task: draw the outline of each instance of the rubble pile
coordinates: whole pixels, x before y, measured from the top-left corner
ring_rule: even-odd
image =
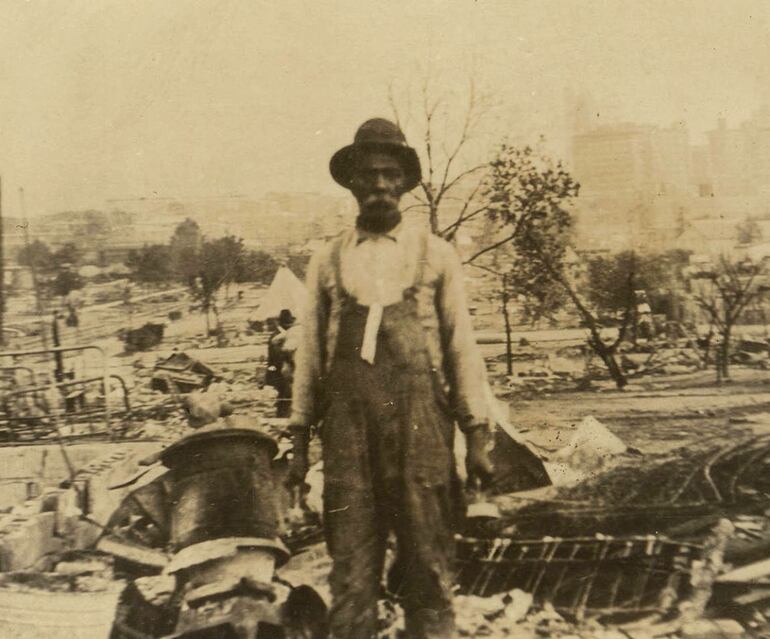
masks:
[[[0,573],[0,588],[5,592],[32,592],[36,591],[59,592],[104,592],[122,588],[123,583],[115,579],[112,558],[102,553],[76,552],[63,553],[57,557],[50,559],[47,571],[16,571]]]
[[[194,390],[207,388],[216,378],[214,370],[183,352],[175,352],[170,356],[156,362],[150,384],[151,389],[166,393],[176,392],[183,393]]]
[[[592,618],[577,622],[564,617],[548,603],[542,606],[533,606],[531,596],[521,590],[515,589],[510,592],[488,597],[461,595],[455,596],[456,632],[459,637],[478,637],[522,639],[548,638],[560,639],[736,639],[749,636],[739,622],[728,618],[705,618],[689,621],[680,618],[664,620],[659,614],[626,623],[610,624]],[[389,600],[380,601],[379,617],[382,626],[377,639],[401,639],[404,635],[404,622],[402,610]],[[746,623],[746,627],[759,627],[762,621],[758,620]]]
[[[744,627],[762,626],[770,612],[770,518],[770,437],[734,429],[664,453],[642,454],[626,445],[594,418],[585,418],[569,439],[549,448],[530,449],[509,436],[495,464],[507,471],[506,481],[493,486],[502,517],[478,529],[483,535],[458,537],[456,621],[460,637],[560,637],[564,639],[744,637]],[[246,422],[254,415],[278,442],[275,482],[281,484],[281,456],[289,447],[282,435],[286,421],[265,419],[275,411],[275,389],[262,385],[267,337],[229,330],[203,337],[180,334],[179,312],[174,310],[168,333],[149,323],[127,339],[131,409],[123,437],[171,442],[191,434],[189,398],[226,405]],[[116,557],[115,562],[98,552],[75,555],[48,553],[36,572],[16,570],[0,574],[0,589],[13,592],[98,593],[122,587],[122,568],[130,563],[160,570],[168,560],[169,519],[164,470],[153,460],[139,470],[131,498],[109,518],[99,517],[109,530],[98,546]],[[605,366],[583,345],[548,351],[522,340],[514,355],[514,374],[501,375],[505,355],[491,363],[498,397],[559,393],[609,378]],[[308,476],[313,515],[299,509],[291,494],[293,517],[281,521],[280,538],[296,555],[280,573],[283,579],[311,585],[325,593],[330,561],[321,542],[320,505],[324,470],[317,464]],[[621,348],[617,358],[627,376],[681,375],[703,369],[703,352],[694,340],[658,340]],[[405,636],[403,610],[393,600],[380,601],[381,638],[394,639]],[[734,360],[759,368],[768,366],[767,342],[744,339],[737,343]],[[712,591],[729,604],[740,603],[743,617],[715,605],[705,611]],[[654,424],[652,437],[673,439],[668,429],[682,425]],[[732,524],[714,550],[713,531],[727,518]],[[512,484],[531,475],[536,480],[530,487]],[[556,485],[527,492],[511,492],[543,485],[549,479]],[[137,587],[158,585],[138,578]],[[562,468],[561,481],[554,480],[555,468]],[[154,350],[162,341],[164,353]]]
[[[151,322],[137,329],[126,330],[122,335],[125,346],[126,352],[145,351],[150,349],[159,344],[163,338],[165,326],[162,324],[151,323]]]
[[[194,392],[204,392],[233,407],[242,415],[257,415],[261,417],[274,409],[275,391],[272,387],[261,385],[260,360],[253,361],[244,355],[245,361],[218,365],[208,365],[182,351],[177,351],[166,357],[157,358],[145,356],[136,357],[133,363],[134,375],[136,382],[131,391],[132,407],[129,426],[123,436],[129,438],[173,439],[183,435],[187,426],[187,417],[184,410],[184,398]]]
[[[648,374],[665,375],[676,375],[694,372],[703,368],[703,359],[701,353],[688,341],[683,340],[679,343],[671,343],[665,342],[658,344],[621,350],[620,363],[624,371],[632,377]]]
[[[109,636],[118,600],[126,583],[113,578],[110,567],[100,569],[101,559],[93,561],[60,562],[52,572],[3,573],[0,577],[0,636],[22,639],[35,639],[39,637],[67,637],[73,639],[95,639]]]
[[[608,380],[609,376],[606,365],[585,346],[563,348],[549,354],[529,348],[515,352],[512,357],[516,369],[513,375],[493,374],[501,397],[560,392],[589,387],[592,381]],[[704,355],[691,340],[683,339],[672,342],[664,340],[621,346],[618,352],[618,362],[628,379],[651,375],[677,375],[695,372],[704,368]],[[503,353],[497,359],[496,368],[507,359]],[[767,353],[760,355],[754,353],[753,358],[767,357]],[[746,361],[745,355],[740,361]]]
[[[733,362],[766,370],[770,369],[770,340],[750,339],[746,338],[740,340],[733,356]]]
[[[746,637],[744,627],[766,627],[763,614],[758,609],[740,622],[726,618],[728,611],[705,609],[718,571],[722,569],[722,550],[731,528],[729,524],[705,546],[685,545],[692,554],[689,561],[679,560],[677,578],[678,593],[664,587],[659,593],[667,611],[649,612],[611,611],[607,614],[584,609],[582,619],[574,614],[583,603],[606,598],[617,580],[624,586],[615,590],[619,594],[635,594],[632,587],[644,581],[645,575],[635,575],[630,561],[605,555],[604,568],[617,564],[609,580],[601,567],[592,571],[592,562],[585,562],[584,570],[567,584],[561,600],[570,602],[566,609],[559,609],[539,592],[542,582],[531,581],[526,588],[516,587],[481,596],[460,589],[454,600],[457,633],[459,637],[521,638],[548,637],[568,639],[632,639],[716,637]],[[326,577],[331,562],[321,543],[294,557],[281,571],[283,577],[290,580],[298,576],[329,596]],[[402,639],[404,635],[404,613],[393,598],[386,598],[379,602],[380,639]],[[651,537],[637,540],[642,554],[648,545],[651,559],[663,548],[673,560],[678,543],[670,542],[663,544]],[[575,591],[593,571],[595,593],[584,599]],[[551,576],[572,575],[558,561],[553,561]],[[532,556],[537,557],[542,546],[532,548]],[[665,586],[659,574],[651,579]],[[555,540],[545,540],[553,548]],[[586,549],[590,540],[583,540]]]
[[[661,339],[620,349],[621,366],[631,377],[645,374],[668,375],[676,375],[690,373],[705,368],[708,360],[714,358],[716,350],[721,346],[717,340],[706,348],[700,339],[681,338],[674,340]],[[770,367],[770,349],[767,340],[746,337],[739,340],[733,345],[730,360],[735,363],[766,370]]]
[[[536,347],[526,342],[513,350],[511,357],[513,374],[503,373],[508,358],[505,352],[488,360],[489,371],[498,396],[502,398],[524,397],[592,388],[592,382],[611,382],[607,367],[587,344],[568,346],[549,351],[541,347]],[[627,379],[632,380],[636,378],[686,375],[703,370],[713,363],[719,344],[715,342],[705,348],[698,339],[687,337],[672,339],[662,336],[654,339],[640,339],[634,343],[622,343],[616,353],[616,359]],[[770,347],[766,339],[742,338],[733,345],[731,361],[744,366],[766,370],[770,368]]]
[[[697,517],[707,523],[720,514],[752,514],[770,508],[770,436],[747,435],[728,442],[722,437],[715,437],[664,453],[627,458],[625,462],[575,485],[561,487],[548,499],[516,508],[509,520],[508,531],[519,536],[603,534],[642,534],[671,531]]]
[[[586,379],[586,371],[583,366],[573,361],[556,357],[549,357],[541,363],[534,363],[512,375],[499,375],[495,377],[496,395],[502,398],[531,394],[538,394],[574,390],[577,384]]]

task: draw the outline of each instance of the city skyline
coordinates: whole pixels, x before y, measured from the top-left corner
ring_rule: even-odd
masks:
[[[527,141],[544,134],[559,148],[566,148],[565,93],[590,92],[606,118],[664,125],[685,119],[695,140],[722,116],[733,126],[770,98],[769,6],[762,2],[683,1],[521,4],[491,0],[472,2],[374,3],[345,0],[330,8],[296,0],[282,3],[198,0],[181,3],[107,1],[99,3],[9,3],[0,44],[0,76],[6,89],[0,99],[0,167],[8,212],[18,208],[16,190],[24,186],[30,215],[101,206],[106,200],[141,197],[196,197],[233,193],[256,196],[268,191],[315,191],[338,194],[326,171],[332,151],[349,142],[357,125],[369,116],[388,115],[387,87],[390,82],[415,83],[420,77],[419,67],[435,71],[437,83],[450,104],[460,104],[469,74],[492,92],[498,107],[488,132],[490,144],[504,135]]]

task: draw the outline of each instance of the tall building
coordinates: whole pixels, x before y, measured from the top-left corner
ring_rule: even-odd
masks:
[[[724,196],[759,195],[770,193],[770,106],[764,105],[749,119],[736,128],[728,128],[726,120],[720,117],[716,130],[708,132],[709,157],[715,194]]]
[[[573,129],[573,174],[582,186],[577,205],[577,240],[582,248],[616,250],[629,247],[653,250],[681,247],[704,253],[717,253],[736,243],[734,235],[713,229],[734,228],[745,219],[770,220],[770,106],[760,109],[739,126],[730,127],[724,119],[719,120],[715,129],[707,133],[705,144],[691,145],[685,124],[680,122],[667,127],[633,124],[600,125],[589,130]]]
[[[602,250],[643,249],[661,245],[666,238],[676,236],[683,228],[685,212],[684,201],[693,194],[691,155],[688,131],[684,123],[679,122],[667,127],[627,123],[603,126],[573,135],[573,173],[582,186],[577,205],[578,220],[576,238],[582,248]]]
[[[695,145],[691,147],[690,165],[691,167],[691,182],[695,189],[696,194],[700,197],[710,197],[714,195],[713,174],[710,158],[709,146],[706,144],[702,145]]]
[[[607,126],[573,136],[572,155],[575,176],[581,184],[583,193],[589,195],[630,193],[648,189],[652,179],[652,152],[650,138],[650,127],[628,124]]]
[[[687,192],[690,188],[690,151],[688,131],[683,123],[677,123],[668,128],[661,128],[649,125],[623,124],[602,127],[573,136],[573,163],[575,175],[587,195],[599,195],[616,196],[635,193],[667,195]]]
[[[719,196],[735,196],[745,194],[749,194],[753,192],[746,134],[744,129],[728,129],[725,118],[720,118],[716,129],[707,133],[708,139],[710,164],[715,194]]]
[[[666,128],[654,127],[651,131],[652,163],[652,171],[655,182],[655,193],[661,195],[678,195],[685,194],[691,191],[691,148],[686,123],[679,121]]]

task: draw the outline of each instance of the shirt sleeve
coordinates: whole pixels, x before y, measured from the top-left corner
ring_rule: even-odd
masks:
[[[480,425],[487,425],[488,419],[484,390],[486,375],[486,368],[475,340],[465,291],[463,268],[455,248],[440,240],[441,267],[441,279],[438,291],[437,308],[439,313],[444,360],[445,373],[450,386],[450,394],[460,429],[466,432]]]
[[[306,278],[307,297],[305,307],[301,313],[302,335],[297,349],[292,394],[292,411],[290,422],[292,426],[311,427],[316,417],[318,394],[322,369],[322,351],[326,325],[328,321],[328,294],[324,288],[321,275],[325,252],[321,250],[312,257],[308,266]]]

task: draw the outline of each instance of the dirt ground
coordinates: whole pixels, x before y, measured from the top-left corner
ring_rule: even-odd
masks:
[[[727,441],[734,434],[749,431],[770,432],[770,376],[767,371],[734,366],[731,371],[731,381],[717,387],[712,369],[677,375],[658,375],[636,380],[620,392],[608,383],[598,383],[595,390],[584,392],[569,391],[545,393],[529,398],[514,398],[508,401],[511,422],[536,443],[547,449],[555,449],[563,445],[563,434],[587,416],[594,416],[628,445],[645,453],[662,452],[708,436],[723,436]]]
[[[770,374],[765,370],[733,365],[731,381],[716,386],[712,369],[677,374],[659,373],[636,376],[622,392],[607,380],[592,381],[589,390],[579,390],[578,374],[553,385],[545,384],[538,390],[520,382],[530,369],[547,366],[549,357],[562,356],[567,336],[574,345],[575,335],[552,330],[539,341],[536,334],[531,335],[532,346],[515,347],[517,383],[507,384],[500,372],[503,366],[499,354],[505,348],[498,343],[482,347],[492,369],[493,390],[508,406],[509,422],[546,457],[563,447],[578,424],[586,417],[593,416],[626,444],[643,455],[657,454],[711,437],[729,439],[748,432],[770,433]],[[266,336],[246,332],[247,322],[264,291],[249,286],[240,302],[235,300],[223,309],[222,317],[229,340],[228,348],[216,348],[216,340],[205,335],[205,322],[199,313],[189,312],[186,298],[148,308],[141,318],[132,318],[133,322],[166,319],[167,334],[159,347],[150,352],[126,354],[114,333],[128,318],[103,318],[95,339],[110,356],[111,370],[120,373],[128,383],[135,407],[173,401],[169,397],[147,390],[154,361],[176,349],[186,351],[213,366],[222,376],[226,398],[234,404],[238,415],[262,415],[273,406],[269,389],[258,390],[258,382],[266,351]],[[606,628],[578,629],[554,618],[530,619],[523,625],[511,616],[504,632],[501,624],[517,602],[486,601],[466,596],[459,609],[459,622],[465,636],[544,636],[619,637]],[[329,561],[321,543],[304,556],[295,557],[283,572],[324,591]],[[170,419],[156,418],[142,422],[139,437],[169,436]],[[184,305],[183,319],[171,322],[165,316],[170,308]],[[383,636],[398,637],[399,621],[394,617],[386,626]],[[76,342],[78,335],[63,331],[64,344]],[[181,411],[172,411],[174,419],[182,423]],[[87,325],[100,325],[95,317],[87,319]],[[571,362],[578,368],[583,364],[576,356]],[[491,605],[503,607],[483,613]],[[637,636],[654,636],[645,630]]]

